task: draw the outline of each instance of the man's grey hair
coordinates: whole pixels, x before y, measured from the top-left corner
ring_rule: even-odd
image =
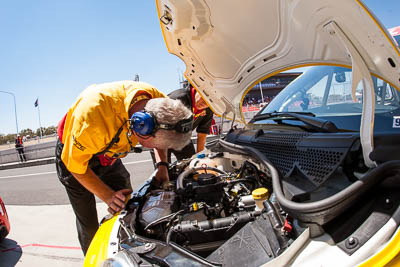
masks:
[[[158,123],[168,124],[172,125],[176,124],[180,121],[191,117],[192,113],[180,100],[176,100],[168,98],[155,98],[150,100],[146,103],[145,108],[146,112],[153,114]],[[155,134],[154,143],[156,148],[167,149],[173,149],[179,151],[183,149],[190,142],[192,131],[185,133],[176,132],[175,130],[169,130],[159,129]]]

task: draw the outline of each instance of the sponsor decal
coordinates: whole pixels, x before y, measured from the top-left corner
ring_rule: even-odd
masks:
[[[74,135],[73,137],[73,145],[78,149],[82,151],[83,151],[87,148],[85,147],[80,143],[78,141],[75,137]]]

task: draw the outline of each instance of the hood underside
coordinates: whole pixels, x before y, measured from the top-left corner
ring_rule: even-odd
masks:
[[[185,76],[206,100],[215,113],[219,115],[226,114],[231,118],[236,115],[236,119],[240,119],[242,99],[245,93],[260,81],[283,70],[295,67],[319,64],[332,64],[349,67],[354,66],[355,54],[365,69],[381,77],[400,89],[400,52],[388,32],[361,1],[355,0],[318,1],[308,0],[283,1],[275,0],[263,1],[249,0],[245,2],[238,0],[220,0],[216,1],[206,0],[156,0],[161,24],[168,51],[182,59],[186,66]]]

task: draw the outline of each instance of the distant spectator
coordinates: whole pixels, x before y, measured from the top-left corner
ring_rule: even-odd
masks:
[[[25,161],[25,162],[27,161],[25,156],[24,151],[23,138],[20,137],[20,135],[17,135],[17,138],[15,140],[15,146],[17,151],[19,155],[20,160],[21,162]]]

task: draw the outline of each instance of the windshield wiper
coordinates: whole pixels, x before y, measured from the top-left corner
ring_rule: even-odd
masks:
[[[251,123],[262,120],[269,119],[274,120],[295,119],[302,122],[307,125],[317,130],[327,132],[338,132],[339,130],[333,122],[319,118],[315,117],[315,114],[308,112],[272,112],[270,113],[259,114],[253,117],[253,119],[248,123]]]
[[[251,122],[267,119],[269,119],[273,117],[288,116],[287,114],[292,117],[292,114],[296,114],[308,116],[315,117],[315,114],[310,112],[279,112],[276,111],[268,113],[260,114],[255,115],[252,119]]]

